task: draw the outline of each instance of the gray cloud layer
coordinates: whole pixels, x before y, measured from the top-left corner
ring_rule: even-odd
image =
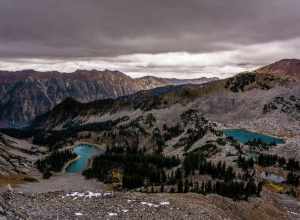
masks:
[[[289,39],[300,36],[300,15],[299,11],[300,5],[300,0],[253,0],[249,1],[235,0],[150,0],[69,0],[1,0],[0,5],[0,53],[1,57],[14,56],[71,56],[75,57],[90,56],[112,56],[121,54],[140,53],[156,53],[173,51],[202,52],[207,52],[219,50],[232,49],[238,44],[246,45],[271,41]]]
[[[78,69],[96,69],[100,70],[107,69],[119,70],[124,72],[131,76],[136,77],[147,75],[154,75],[160,77],[195,78],[205,76],[216,76],[222,78],[228,77],[243,71],[252,70],[270,62],[285,57],[290,57],[300,58],[299,52],[300,50],[300,38],[296,38],[291,40],[275,41],[259,44],[255,44],[248,46],[240,46],[236,49],[212,52],[202,53],[175,52],[151,54],[147,53],[139,54],[131,54],[107,57],[50,58],[40,58],[36,59],[28,58],[19,59],[13,58],[8,58],[0,60],[0,69],[12,71],[26,69],[35,69],[41,71],[55,70],[65,72],[72,72]]]
[[[0,69],[14,70],[28,68],[32,68],[40,70],[50,70],[71,71],[78,68],[94,69],[101,69],[105,68],[122,70],[133,76],[152,74],[160,76],[195,77],[206,75],[215,75],[221,77],[225,77],[237,72],[253,68],[283,58],[299,58],[300,44],[300,11],[300,0],[146,0],[0,0],[0,62]]]

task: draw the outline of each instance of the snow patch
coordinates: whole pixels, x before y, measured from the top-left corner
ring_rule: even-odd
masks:
[[[292,211],[287,211],[291,214],[296,215],[300,215],[300,214]]]
[[[105,192],[103,195],[103,197],[109,197],[113,196],[112,192]]]
[[[73,197],[74,200],[78,198],[86,198],[101,197],[101,196],[105,197],[109,195],[110,194],[111,196],[111,193],[104,193],[102,196],[102,193],[97,193],[96,191],[96,193],[88,191],[85,193],[75,192],[69,193],[64,196],[62,196],[62,198],[69,197]]]
[[[160,202],[160,205],[165,206],[170,205],[170,202],[166,201],[162,202]]]
[[[108,213],[109,216],[117,216],[119,214],[115,213]]]
[[[145,205],[149,207],[153,207],[157,208],[160,206],[158,205],[153,203],[147,202],[141,202],[142,205]]]

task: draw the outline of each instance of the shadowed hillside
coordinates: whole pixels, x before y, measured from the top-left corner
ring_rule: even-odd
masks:
[[[12,124],[12,126],[24,123],[30,121],[35,117],[50,110],[56,105],[69,96],[81,102],[89,102],[101,99],[114,98],[134,93],[141,90],[150,89],[163,86],[191,83],[199,84],[214,80],[216,78],[206,78],[191,80],[165,79],[163,78],[149,77],[134,79],[118,71],[114,71],[78,70],[72,73],[48,72],[37,72],[33,70],[23,70],[25,71],[12,72],[0,71],[0,122],[2,121],[2,126],[6,125],[3,122],[7,122]]]

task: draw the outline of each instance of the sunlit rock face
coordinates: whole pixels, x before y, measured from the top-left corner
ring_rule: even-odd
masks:
[[[259,69],[256,72],[260,73],[276,75],[277,76],[281,76],[290,77],[296,80],[300,80],[300,60],[296,59],[285,59],[281,60],[266,66]]]

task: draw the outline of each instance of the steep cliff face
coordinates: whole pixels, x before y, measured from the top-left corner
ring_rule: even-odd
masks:
[[[9,176],[25,175],[32,170],[33,163],[38,157],[42,155],[41,153],[42,148],[31,144],[25,141],[16,139],[0,133],[0,176],[1,178]]]
[[[32,70],[17,72],[0,72],[0,121],[7,122],[23,123],[31,120],[38,115],[48,111],[67,97],[71,97],[81,102],[90,102],[96,100],[110,98],[114,98],[134,93],[138,91],[173,84],[181,84],[187,82],[189,83],[193,81],[159,79],[155,78],[146,82],[144,78],[134,79],[120,72],[107,70],[103,71],[91,71],[79,70],[73,73],[46,72],[46,73],[37,72]],[[201,83],[202,81],[198,79],[196,83]],[[210,80],[206,78],[203,83]]]
[[[1,109],[0,116],[2,120],[20,122],[31,120],[36,116],[47,111],[67,97],[72,97],[82,102],[92,101],[96,99],[112,98],[132,93],[140,89],[136,83],[130,78],[123,74],[118,72],[85,72],[87,73],[81,72],[75,72],[74,75],[66,75],[68,74],[59,75],[56,73],[52,74],[48,73],[48,77],[42,75],[42,73],[34,73],[23,78],[12,80],[8,80],[0,86],[1,90],[0,94],[1,100]]]

